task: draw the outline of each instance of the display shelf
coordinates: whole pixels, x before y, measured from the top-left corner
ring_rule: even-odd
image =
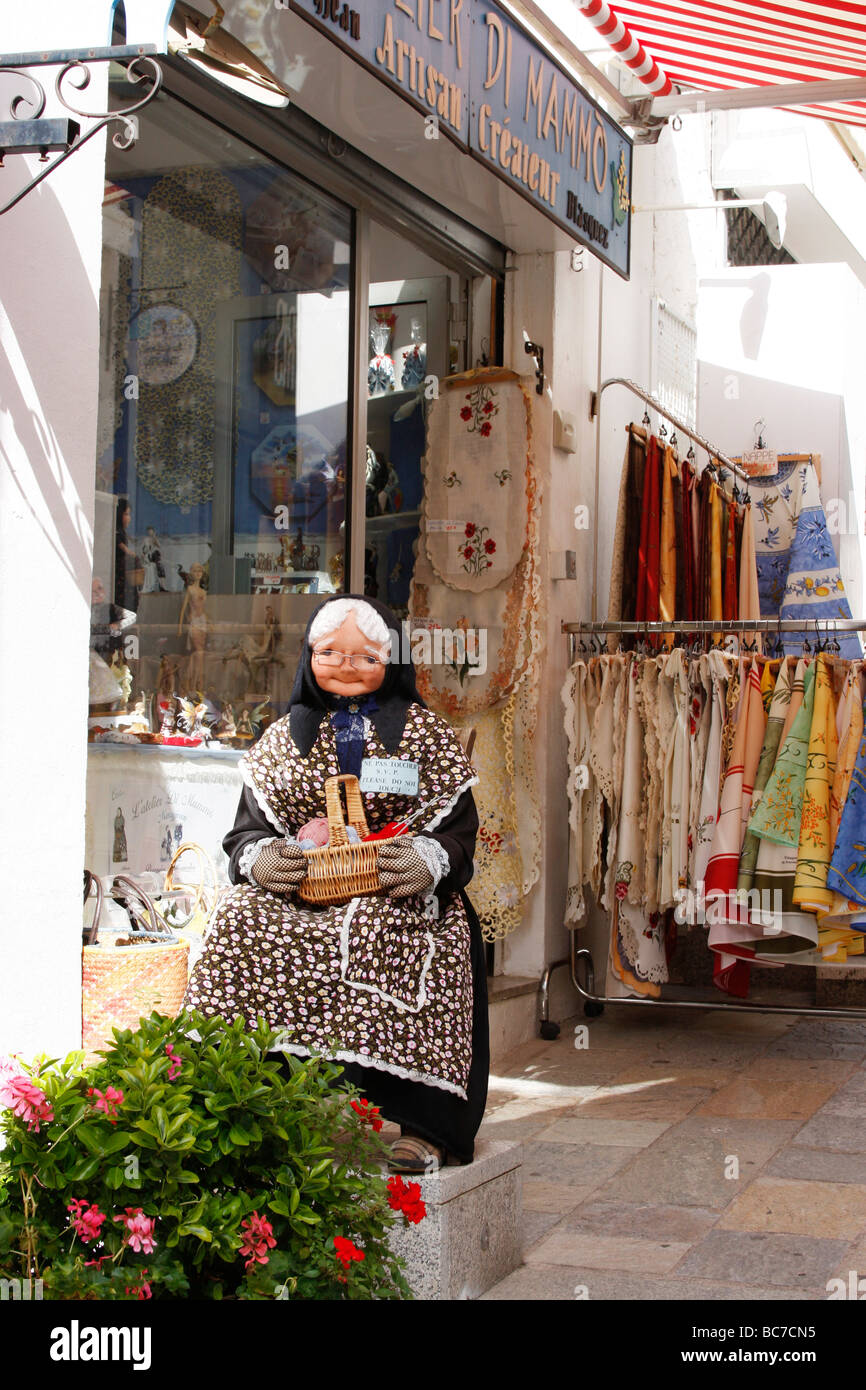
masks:
[[[129,753],[175,757],[179,756],[186,760],[192,759],[211,758],[232,763],[238,762],[247,750],[204,747],[188,747],[160,744],[98,742],[88,742],[88,753],[106,754]],[[249,747],[254,746],[251,740]]]
[[[388,513],[376,516],[367,516],[366,521],[366,526],[368,533],[386,533],[396,530],[414,526],[420,527],[421,511],[416,509],[411,511]]]

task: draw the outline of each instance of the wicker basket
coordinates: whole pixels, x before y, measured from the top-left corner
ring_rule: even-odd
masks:
[[[344,903],[355,897],[370,895],[384,891],[378,875],[378,851],[389,839],[356,843],[349,841],[341,803],[340,784],[345,783],[347,822],[356,829],[362,840],[369,832],[357,777],[350,774],[342,774],[325,780],[326,808],[329,830],[329,842],[327,846],[306,851],[307,874],[297,890],[297,895],[306,902],[323,905],[334,905]]]
[[[99,1050],[113,1045],[112,1029],[136,1029],[141,1018],[155,1011],[174,1018],[180,1010],[187,988],[190,943],[166,934],[166,941],[106,946],[85,943],[82,953],[82,1044],[89,1062],[96,1061]],[[102,894],[98,878],[85,874],[85,898],[89,895],[94,879],[97,887],[97,914],[86,934],[88,943],[97,941]],[[156,938],[161,925],[146,895],[133,884],[129,888],[135,887],[146,904]]]

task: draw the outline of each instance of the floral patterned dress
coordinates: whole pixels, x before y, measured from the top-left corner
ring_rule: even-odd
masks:
[[[436,844],[444,878],[429,894],[397,899],[382,895],[355,898],[343,906],[317,907],[266,892],[253,881],[241,882],[224,895],[189,983],[186,1003],[204,1013],[254,1021],[260,1017],[282,1034],[279,1049],[303,1055],[315,1050],[466,1099],[473,1039],[473,985],[469,920],[459,881],[447,892],[449,855],[458,856],[448,832],[462,798],[477,780],[457,737],[445,721],[419,704],[411,704],[396,757],[418,764],[419,786],[417,797],[386,793],[364,794],[365,811],[371,831],[423,805],[428,809],[412,830]],[[291,738],[288,716],[270,727],[241,763],[245,784],[261,815],[258,836],[292,836],[309,819],[325,814],[324,779],[338,772],[335,732],[326,718],[306,759]],[[365,756],[381,758],[388,756],[372,726],[367,734]]]

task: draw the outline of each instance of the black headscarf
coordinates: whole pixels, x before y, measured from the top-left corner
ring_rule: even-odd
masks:
[[[315,742],[324,716],[340,707],[339,698],[321,689],[316,682],[312,668],[309,632],[313,622],[326,604],[341,599],[353,599],[366,603],[380,615],[391,633],[399,634],[395,660],[389,661],[381,687],[373,693],[376,707],[372,709],[369,716],[386,751],[395,754],[403,735],[408,708],[412,703],[425,704],[417,690],[415,672],[402,624],[388,607],[375,599],[361,594],[335,594],[316,609],[307,626],[301,655],[289,701],[290,733],[302,756],[307,757]]]

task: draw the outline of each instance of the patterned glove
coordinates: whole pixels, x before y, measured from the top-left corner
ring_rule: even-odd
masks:
[[[305,854],[297,844],[288,843],[284,840],[265,845],[256,858],[250,871],[257,883],[267,891],[284,896],[296,889],[308,872]]]
[[[392,897],[400,898],[427,892],[433,883],[433,876],[421,854],[416,850],[411,838],[400,836],[381,845],[378,856],[378,871],[381,882]]]

